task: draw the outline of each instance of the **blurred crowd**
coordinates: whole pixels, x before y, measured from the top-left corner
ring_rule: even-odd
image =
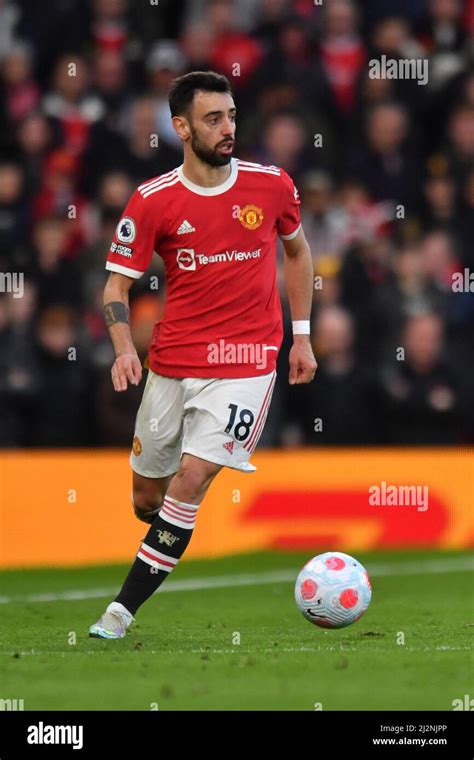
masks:
[[[47,6],[28,0],[0,0],[0,276],[0,446],[129,446],[143,385],[117,395],[109,378],[114,356],[102,316],[105,259],[121,212],[137,184],[182,163],[182,151],[170,121],[166,92],[173,78],[188,71],[210,69],[227,74],[233,86],[239,112],[236,155],[243,159],[281,166],[289,172],[300,191],[304,226],[314,261],[313,343],[320,368],[312,385],[289,388],[287,380],[291,321],[284,289],[282,246],[278,249],[279,275],[287,331],[279,362],[279,379],[262,444],[269,446],[324,445],[445,445],[474,443],[474,294],[467,283],[474,266],[474,0],[445,0],[171,0],[48,0]],[[160,317],[167,292],[159,257],[131,292],[131,330],[139,355],[145,358],[153,325]],[[427,59],[429,80],[371,78],[369,62],[384,55],[389,59]],[[25,274],[21,297],[6,286],[12,274]],[[466,274],[464,289],[453,289],[454,273]]]

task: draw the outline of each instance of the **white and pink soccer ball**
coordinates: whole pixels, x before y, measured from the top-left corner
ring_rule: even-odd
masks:
[[[295,598],[297,606],[305,618],[316,625],[325,628],[343,628],[355,622],[364,614],[370,604],[372,591],[371,584],[367,571],[355,558],[340,552],[326,552],[311,559],[304,565],[297,577],[295,588]]]

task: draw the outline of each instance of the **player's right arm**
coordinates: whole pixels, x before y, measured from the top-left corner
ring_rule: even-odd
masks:
[[[142,365],[132,340],[129,323],[129,291],[134,279],[120,273],[112,272],[109,277],[104,290],[104,317],[115,350],[116,358],[111,370],[112,382],[116,391],[123,391],[127,389],[128,382],[138,385],[142,375]]]
[[[113,384],[116,391],[125,391],[129,382],[136,385],[141,381],[142,367],[132,340],[129,324],[129,291],[134,281],[142,276],[150,264],[159,234],[159,220],[161,216],[156,206],[154,193],[147,201],[148,196],[141,185],[132,195],[117,226],[105,267],[111,272],[104,291],[104,316],[115,351],[116,359],[111,371]]]

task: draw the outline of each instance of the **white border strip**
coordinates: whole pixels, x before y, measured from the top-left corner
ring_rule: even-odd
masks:
[[[300,223],[296,230],[288,235],[279,235],[279,237],[283,240],[290,240],[296,237],[300,230],[302,226],[301,223]]]
[[[159,588],[156,593],[188,591],[218,588],[228,588],[236,586],[254,586],[278,583],[294,583],[298,574],[299,568],[264,572],[257,575],[253,574],[242,574],[230,576],[199,577],[191,579],[171,580]],[[398,563],[367,566],[367,570],[370,577],[379,577],[432,574],[441,574],[453,572],[474,571],[474,557],[461,557],[436,560],[403,562]],[[53,593],[43,593],[28,595],[0,596],[0,604],[83,600],[107,597],[117,594],[119,587],[102,587]]]
[[[107,261],[104,269],[114,272],[122,274],[134,279],[140,278],[144,273],[138,270],[135,270],[115,263],[110,261]]]

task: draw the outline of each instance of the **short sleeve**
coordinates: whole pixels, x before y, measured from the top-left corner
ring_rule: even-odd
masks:
[[[158,214],[150,212],[150,202],[145,199],[137,189],[131,197],[116,228],[114,237],[109,251],[105,268],[110,271],[120,273],[136,279],[140,278],[150,265],[153,255],[158,234],[157,221]]]
[[[281,196],[279,213],[277,219],[277,227],[278,235],[284,240],[290,240],[297,235],[301,226],[300,200],[298,191],[295,186],[290,176],[281,168],[280,180],[282,184]]]

